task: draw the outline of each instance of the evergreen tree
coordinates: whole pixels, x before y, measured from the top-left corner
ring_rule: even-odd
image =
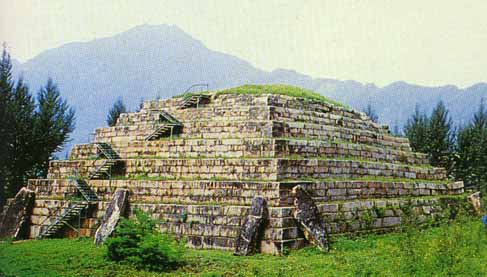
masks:
[[[419,107],[420,106],[416,105],[414,114],[412,116],[407,122],[404,128],[404,135],[408,138],[413,151],[425,153],[429,153],[428,140],[428,136],[429,120],[426,114],[420,111]]]
[[[430,156],[430,162],[435,166],[441,166],[449,168],[449,164],[448,160],[451,152],[452,152],[454,144],[454,135],[452,119],[449,117],[449,113],[442,101],[440,101],[434,109],[431,115],[428,126],[428,150],[427,152]]]
[[[487,111],[485,107],[484,100],[482,97],[481,102],[478,111],[474,114],[473,121],[473,127],[478,130],[482,130],[486,128],[487,128]]]
[[[61,150],[65,143],[69,141],[69,135],[74,130],[75,124],[75,113],[73,109],[69,107],[65,100],[61,98],[60,93],[55,83],[50,78],[44,88],[41,88],[38,94],[38,107],[35,116],[35,136],[37,140],[36,153],[36,174],[41,177],[45,177],[47,173],[49,162],[53,157],[53,153]]]
[[[37,104],[34,100],[22,78],[15,83],[12,78],[12,67],[9,54],[4,46],[0,63],[0,187],[0,210],[6,199],[15,195],[21,187],[25,185],[27,178],[37,175],[41,177],[46,175],[48,163],[53,153],[59,150],[69,138],[69,134],[74,130],[74,112],[60,96],[59,91],[53,81],[49,80],[46,86],[39,92]]]
[[[116,123],[121,113],[126,113],[127,111],[126,107],[123,102],[121,98],[118,98],[117,100],[109,111],[108,115],[107,116],[107,120],[108,126],[114,126]]]
[[[430,163],[435,166],[441,166],[447,168],[447,170],[451,170],[452,153],[454,149],[454,133],[452,121],[448,114],[449,113],[441,100],[434,109],[430,117],[420,111],[418,106],[416,106],[414,115],[408,120],[403,133],[408,137],[411,146],[414,151],[425,153],[429,155]]]
[[[16,85],[11,103],[9,107],[13,118],[12,125],[12,133],[13,137],[12,144],[12,154],[9,160],[10,170],[12,178],[9,190],[9,196],[15,195],[18,191],[26,182],[32,168],[35,163],[33,154],[36,146],[35,143],[35,137],[33,137],[35,103],[30,93],[28,88],[24,83],[22,78],[18,80]]]
[[[469,125],[462,128],[458,131],[455,155],[455,163],[453,172],[456,178],[464,181],[467,186],[477,185],[483,174],[479,169],[480,161],[480,155],[481,150],[480,143],[481,139],[471,126]]]
[[[458,131],[455,153],[455,162],[453,172],[456,178],[465,182],[466,186],[471,186],[480,187],[485,193],[487,190],[487,113],[483,101],[482,101],[478,110],[474,115],[474,117],[471,123]]]
[[[364,112],[373,122],[377,123],[379,118],[376,112],[370,103],[369,103],[364,111]]]
[[[9,183],[10,175],[8,164],[8,160],[12,153],[11,148],[12,137],[11,127],[12,119],[9,107],[12,97],[13,84],[12,77],[12,67],[10,57],[4,44],[0,64],[0,140],[0,207],[3,207],[7,196],[6,193],[6,189]]]

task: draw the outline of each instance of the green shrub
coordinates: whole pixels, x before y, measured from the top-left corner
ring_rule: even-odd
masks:
[[[134,219],[122,219],[119,225],[116,229],[114,237],[110,238],[106,241],[107,249],[107,258],[111,260],[129,264],[139,269],[143,269],[155,271],[164,271],[176,268],[182,261],[182,257],[184,253],[184,243],[176,241],[172,235],[159,233],[155,229],[155,222],[146,214],[136,210]]]

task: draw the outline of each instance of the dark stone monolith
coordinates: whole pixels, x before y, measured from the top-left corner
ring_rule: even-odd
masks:
[[[111,235],[119,221],[121,217],[126,216],[126,212],[128,207],[129,190],[125,189],[118,189],[114,194],[112,201],[109,204],[103,217],[101,224],[96,232],[94,241],[96,245],[100,245]]]
[[[29,238],[29,228],[30,218],[35,202],[35,192],[24,187],[16,194],[16,195],[6,206],[0,216],[0,239],[5,239],[10,238],[16,240]]]
[[[326,229],[324,226],[318,210],[311,196],[299,185],[292,188],[292,194],[294,198],[295,211],[294,211],[293,215],[296,220],[299,224],[307,240],[311,243],[315,245],[320,249],[325,251],[329,251],[329,244],[327,238]]]
[[[252,205],[249,213],[245,219],[242,225],[238,236],[237,235],[236,244],[235,255],[246,256],[256,252],[259,240],[262,234],[265,220],[267,217],[267,207],[265,199],[261,197],[255,197],[252,201]]]

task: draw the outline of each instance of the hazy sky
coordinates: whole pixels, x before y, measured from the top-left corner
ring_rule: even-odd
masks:
[[[487,83],[487,0],[467,1],[400,0],[354,1],[339,0],[331,1],[273,1],[269,0],[253,1],[201,1],[162,1],[82,0],[78,1],[46,0],[0,0],[0,41],[6,41],[14,58],[23,61],[33,57],[43,51],[72,41],[87,41],[100,37],[110,36],[142,24],[175,24],[211,49],[235,55],[262,69],[288,68],[316,77],[344,79],[351,79],[363,82],[373,82],[381,86],[400,80],[425,85],[454,84],[463,87],[482,81]]]

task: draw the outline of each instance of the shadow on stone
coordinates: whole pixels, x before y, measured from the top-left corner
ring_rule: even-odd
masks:
[[[258,251],[258,244],[263,233],[264,224],[268,215],[266,200],[262,197],[255,197],[252,201],[252,205],[249,213],[245,219],[242,225],[238,236],[236,240],[236,248],[234,254],[240,256],[245,256],[250,255]]]

